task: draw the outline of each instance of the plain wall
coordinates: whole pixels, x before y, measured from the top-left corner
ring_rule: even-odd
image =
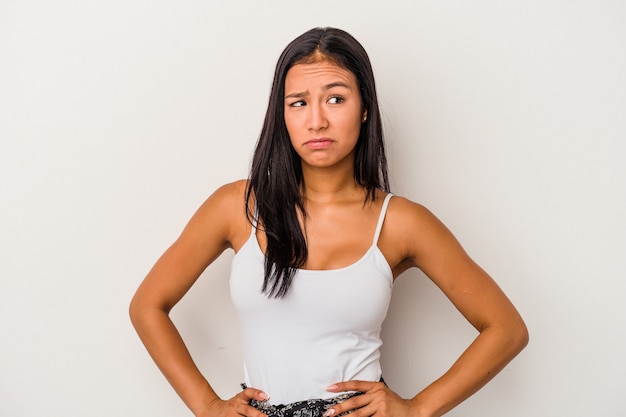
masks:
[[[619,1],[320,1],[309,3],[286,1],[2,1],[0,11],[0,416],[90,417],[191,415],[153,364],[130,325],[126,310],[133,292],[159,255],[172,243],[196,208],[221,184],[245,177],[261,126],[276,58],[290,40],[314,26],[338,26],[351,32],[367,48],[375,70],[385,123],[393,190],[427,206],[453,231],[470,254],[495,278],[525,317],[531,333],[530,346],[484,389],[448,415],[490,417],[625,416],[626,366],[625,286],[626,220],[626,5]],[[476,333],[420,271],[410,271],[396,281],[392,305],[384,327],[383,367],[386,380],[399,394],[410,397],[447,369]],[[231,251],[209,268],[172,314],[203,372],[222,396],[234,395],[242,378],[238,326],[229,298],[227,284]]]

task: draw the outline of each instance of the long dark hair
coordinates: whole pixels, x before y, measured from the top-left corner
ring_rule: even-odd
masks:
[[[246,213],[252,223],[256,211],[258,227],[265,232],[267,239],[265,266],[265,277],[262,290],[268,297],[282,298],[287,294],[296,270],[306,262],[308,253],[306,240],[298,218],[299,213],[305,220],[306,216],[301,190],[303,181],[301,162],[290,141],[284,118],[284,85],[288,70],[296,64],[329,61],[353,73],[357,80],[364,110],[368,116],[362,126],[355,150],[354,181],[366,190],[365,203],[376,199],[377,190],[389,191],[389,185],[381,119],[373,72],[367,53],[359,42],[345,31],[334,28],[315,28],[294,39],[282,53],[277,63],[263,127],[255,149],[246,195]]]

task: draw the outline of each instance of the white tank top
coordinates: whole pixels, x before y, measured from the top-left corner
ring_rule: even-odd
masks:
[[[325,388],[332,383],[350,380],[378,381],[381,377],[380,356],[379,348],[382,344],[380,337],[381,326],[388,310],[393,280],[392,270],[377,245],[391,193],[384,200],[371,246],[361,258],[349,266],[330,270],[297,270],[288,294],[282,299],[269,298],[261,292],[264,275],[264,255],[256,238],[256,219],[250,237],[233,258],[230,282],[231,297],[241,320],[245,381],[249,387],[261,389],[269,395],[271,404],[283,404],[315,398],[329,398],[338,394],[326,392]]]

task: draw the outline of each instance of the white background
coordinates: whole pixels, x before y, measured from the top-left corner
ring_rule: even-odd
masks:
[[[141,0],[3,1],[0,9],[0,416],[59,417],[190,416],[149,358],[128,322],[127,305],[137,285],[205,198],[221,184],[247,176],[252,150],[259,134],[276,59],[288,41],[314,26],[336,26],[348,30],[366,47],[374,65],[385,122],[393,190],[427,206],[449,226],[470,253],[496,279],[524,315],[532,335],[529,347],[487,387],[448,415],[485,417],[626,416],[625,254],[626,250],[626,3],[619,1],[323,1],[189,1]],[[391,387],[404,396],[411,396],[447,369],[475,333],[434,286],[416,270],[398,279],[390,312],[384,328],[384,375]],[[212,265],[172,313],[200,367],[222,396],[235,394],[242,375],[237,323],[227,294],[230,251]]]

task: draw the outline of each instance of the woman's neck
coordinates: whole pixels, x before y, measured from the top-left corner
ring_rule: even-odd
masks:
[[[303,179],[302,190],[305,200],[319,203],[339,201],[343,201],[356,198],[363,199],[363,188],[355,182],[353,166],[349,166],[328,168],[321,168],[306,166],[302,166]]]

